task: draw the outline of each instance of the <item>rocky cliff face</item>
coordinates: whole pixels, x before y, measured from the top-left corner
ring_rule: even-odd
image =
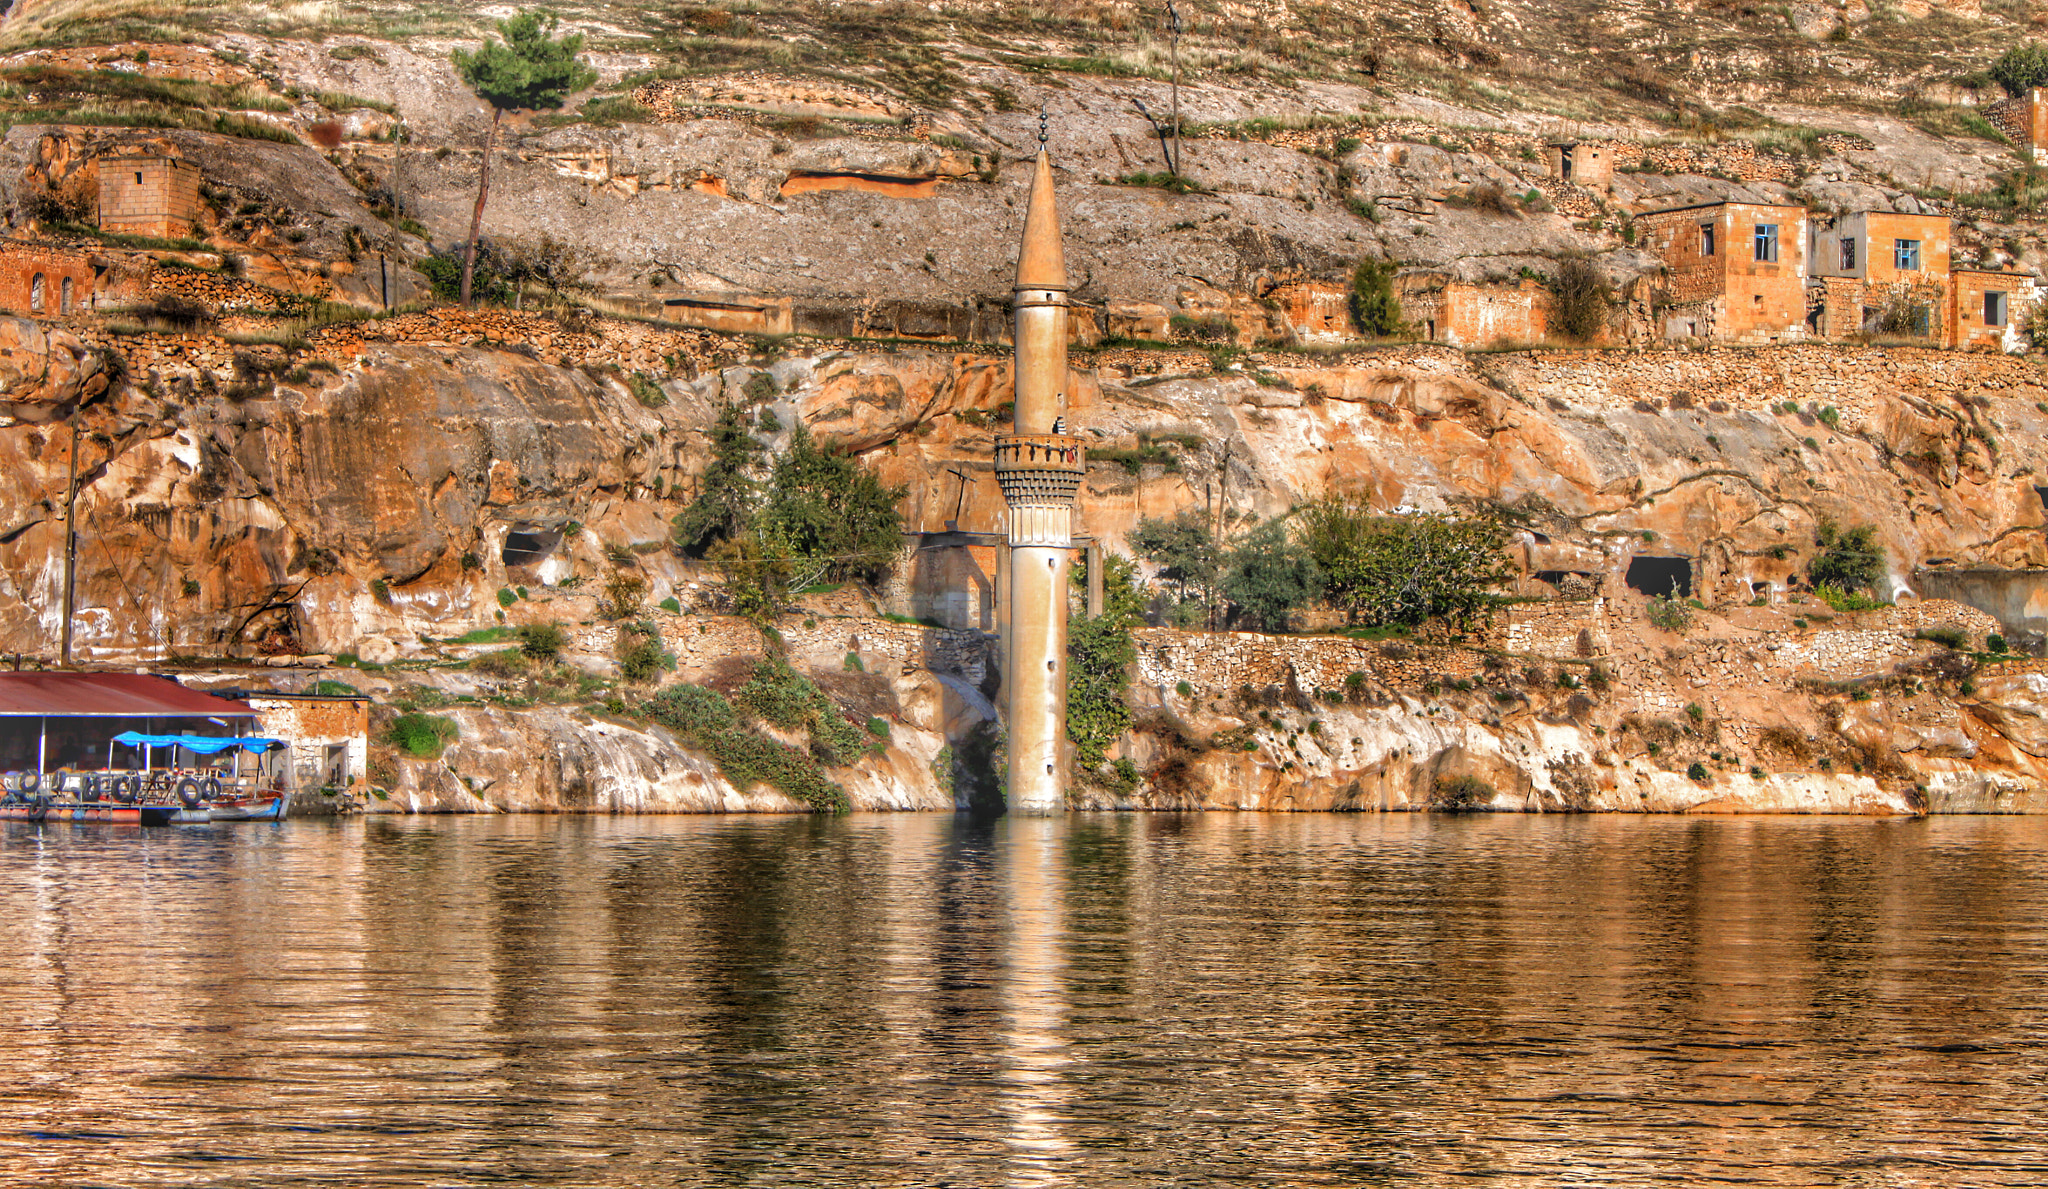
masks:
[[[1497,808],[1885,810],[2030,804],[2040,785],[2034,661],[1991,664],[1914,637],[1927,627],[1958,627],[1977,649],[2000,624],[1978,611],[1914,597],[1921,564],[2041,566],[2043,382],[2033,363],[2004,357],[1817,347],[1684,353],[1463,353],[1409,347],[1325,357],[1260,354],[1221,372],[1202,354],[1118,349],[1084,357],[1071,385],[1077,429],[1107,447],[1164,442],[1147,461],[1094,463],[1082,501],[1087,528],[1114,549],[1135,520],[1220,498],[1237,515],[1271,516],[1326,490],[1365,495],[1383,507],[1502,507],[1518,519],[1527,603],[1461,647],[1204,635],[1147,643],[1132,690],[1139,725],[1120,747],[1140,780],[1077,791],[1084,804],[1397,809],[1441,801],[1445,780],[1473,776]],[[547,349],[366,342],[240,363],[238,375],[162,365],[107,387],[104,356],[25,322],[4,324],[33,350],[0,440],[8,506],[28,510],[7,532],[0,620],[23,652],[50,656],[61,595],[63,494],[78,430],[78,654],[92,662],[153,663],[180,656],[284,660],[350,654],[386,665],[394,699],[423,684],[442,690],[464,733],[442,764],[392,762],[390,807],[619,810],[787,807],[776,794],[732,788],[654,729],[570,703],[548,708],[459,666],[486,647],[449,642],[478,630],[541,620],[590,625],[569,658],[596,679],[617,680],[597,600],[608,573],[643,575],[682,679],[710,680],[761,640],[720,618],[712,577],[664,549],[667,520],[687,501],[717,403],[747,399],[847,444],[889,481],[907,485],[913,525],[993,530],[1000,501],[987,460],[1007,382],[1001,356],[843,347],[767,360],[741,340],[694,339],[652,409],[603,365],[635,344],[633,328],[526,322]],[[961,750],[991,716],[992,675],[975,633],[892,643],[878,611],[904,609],[927,559],[911,558],[894,593],[836,596],[783,626],[803,667],[829,675],[855,653],[888,689],[893,746],[844,775],[856,803],[871,808],[939,808],[964,795],[940,748]],[[1836,617],[1803,593],[1801,576],[1819,520],[1876,526],[1901,606],[1877,618]],[[1649,625],[1628,575],[1640,557],[1682,558],[1702,609],[1684,634]]]

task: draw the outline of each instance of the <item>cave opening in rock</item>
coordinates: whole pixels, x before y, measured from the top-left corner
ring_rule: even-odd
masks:
[[[1692,595],[1692,560],[1685,557],[1636,556],[1631,561],[1625,579],[1627,586],[1636,591],[1653,596],[1676,594],[1686,596]]]
[[[525,526],[508,532],[501,554],[501,561],[507,566],[533,565],[544,560],[561,544],[562,536],[560,531],[543,529],[536,526]]]

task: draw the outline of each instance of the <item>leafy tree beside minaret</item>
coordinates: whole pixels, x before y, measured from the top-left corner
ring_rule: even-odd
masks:
[[[560,108],[569,94],[595,84],[597,73],[580,59],[584,37],[580,33],[554,38],[559,19],[552,13],[533,10],[498,23],[497,28],[504,41],[488,41],[476,52],[452,50],[451,60],[465,84],[494,109],[484,148],[478,194],[464,251],[459,300],[466,306],[470,304],[476,245],[489,191],[490,162],[501,117],[507,110],[551,110]]]

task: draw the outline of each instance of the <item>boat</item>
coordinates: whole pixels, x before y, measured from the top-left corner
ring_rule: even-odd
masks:
[[[145,766],[140,769],[107,769],[98,771],[8,772],[0,775],[0,821],[93,822],[150,826],[250,821],[282,821],[288,815],[292,793],[287,786],[288,765],[274,765],[266,777],[262,756],[287,748],[283,740],[255,737],[152,736],[130,731],[116,737],[114,742],[144,748]],[[236,760],[231,768],[156,768],[148,765],[149,749],[171,746],[202,757],[233,750]],[[242,773],[241,752],[256,754],[255,772]]]

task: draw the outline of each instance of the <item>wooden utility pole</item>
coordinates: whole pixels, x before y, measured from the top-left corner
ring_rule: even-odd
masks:
[[[1172,138],[1173,148],[1170,169],[1175,176],[1182,176],[1181,159],[1180,80],[1180,65],[1178,55],[1178,44],[1183,27],[1178,11],[1172,0],[1167,1],[1167,25],[1172,66],[1171,105]]]
[[[73,623],[75,608],[75,555],[76,549],[75,510],[79,441],[76,410],[70,419],[71,432],[69,470],[65,508],[65,543],[61,632],[60,641],[60,667],[69,669],[72,665]]]

